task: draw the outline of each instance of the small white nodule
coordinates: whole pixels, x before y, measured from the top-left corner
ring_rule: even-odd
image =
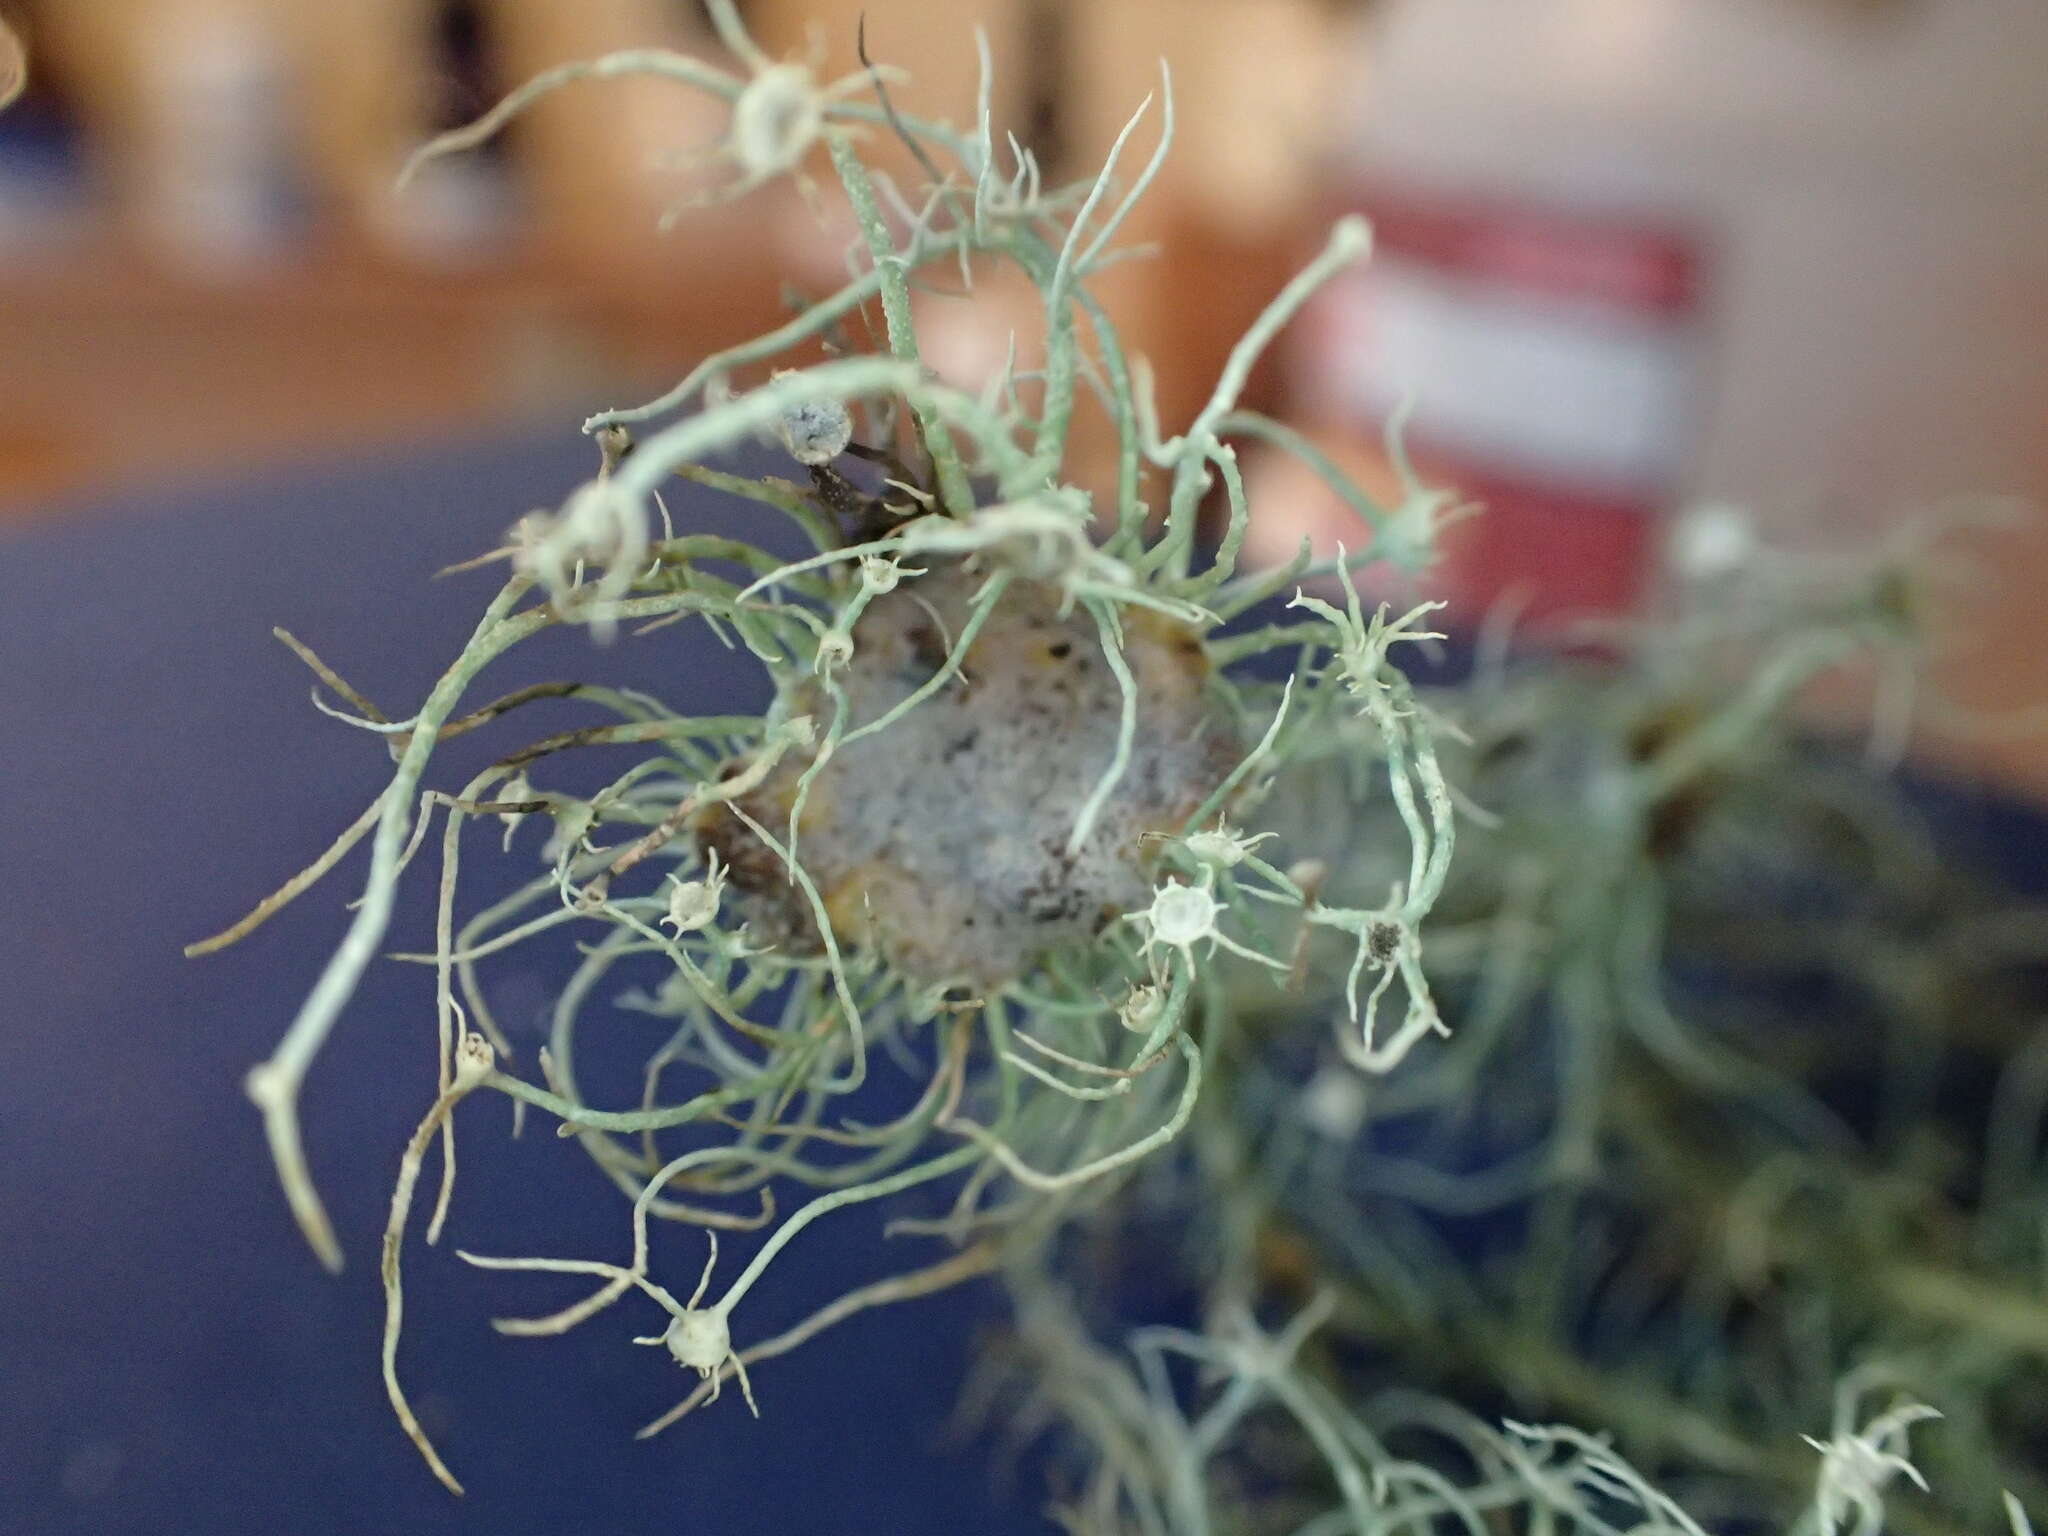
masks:
[[[1192,885],[1170,880],[1157,890],[1149,914],[1153,940],[1165,946],[1184,949],[1215,934],[1217,917],[1222,908],[1206,885]]]
[[[853,429],[850,411],[838,400],[812,400],[801,402],[784,411],[776,422],[776,433],[786,451],[798,462],[808,466],[823,466],[845,453],[851,441]]]
[[[672,1356],[680,1365],[696,1370],[701,1377],[709,1377],[720,1368],[731,1353],[729,1328],[724,1314],[714,1309],[692,1308],[675,1317],[661,1339]]]
[[[1149,1034],[1157,1020],[1165,999],[1159,987],[1150,983],[1133,988],[1119,1010],[1119,1019],[1122,1027],[1134,1033]]]
[[[675,881],[671,889],[668,911],[663,921],[673,926],[678,935],[702,930],[714,923],[719,914],[725,877],[718,867],[714,853],[707,878],[689,881]]]
[[[743,90],[734,105],[729,143],[734,159],[749,179],[764,179],[795,168],[818,137],[824,126],[823,110],[811,72],[801,64],[785,63],[761,71]]]
[[[1681,579],[1702,584],[1735,574],[1748,566],[1758,552],[1759,543],[1755,523],[1742,509],[1723,503],[1703,503],[1683,513],[1672,528],[1667,544],[1667,562]]]

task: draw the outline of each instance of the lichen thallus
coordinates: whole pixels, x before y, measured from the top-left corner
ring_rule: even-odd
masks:
[[[627,1261],[465,1257],[487,1267],[587,1273],[603,1283],[564,1312],[497,1324],[507,1334],[556,1334],[637,1293],[670,1316],[657,1341],[704,1378],[696,1401],[744,1370],[852,1311],[949,1285],[1000,1263],[1006,1242],[1033,1240],[1187,1125],[1217,1032],[1226,1030],[1218,957],[1246,957],[1282,987],[1307,927],[1348,934],[1375,984],[1334,1026],[1359,1067],[1383,1072],[1440,1023],[1419,969],[1419,935],[1452,857],[1454,810],[1432,746],[1436,724],[1386,656],[1424,613],[1366,616],[1350,573],[1370,561],[1421,564],[1445,504],[1409,477],[1405,503],[1384,511],[1290,429],[1239,404],[1254,362],[1321,283],[1368,252],[1366,226],[1347,219],[1240,341],[1200,411],[1178,436],[1161,438],[1147,378],[1086,286],[1159,169],[1173,130],[1170,81],[1157,151],[1120,187],[1119,166],[1150,105],[1139,108],[1094,181],[1049,192],[1028,149],[994,137],[985,75],[978,126],[966,134],[898,112],[876,71],[829,88],[758,55],[726,2],[710,11],[750,78],[655,49],[555,69],[420,158],[476,144],[548,92],[580,79],[640,73],[709,92],[734,104],[732,157],[745,183],[802,169],[822,149],[861,234],[846,284],[761,337],[711,354],[660,399],[590,418],[601,464],[556,507],[522,517],[495,558],[511,568],[467,642],[410,716],[392,720],[296,639],[324,711],[386,742],[394,766],[362,815],[311,866],[198,953],[238,939],[369,840],[369,870],[344,938],[274,1051],[248,1077],[293,1214],[324,1264],[342,1261],[299,1134],[301,1084],[388,932],[396,886],[439,816],[441,873],[432,947],[401,956],[433,972],[438,1092],[405,1153],[384,1242],[386,1386],[405,1426],[444,1483],[458,1488],[409,1411],[396,1372],[403,1238],[414,1185],[437,1138],[443,1175],[426,1235],[435,1242],[450,1211],[458,1104],[485,1090],[552,1117],[632,1204]],[[1414,855],[1381,909],[1338,910],[1221,819],[1249,812],[1300,742],[1361,713]],[[760,716],[683,716],[649,694],[596,682],[549,684],[466,705],[486,666],[544,629],[580,624],[601,641],[692,618],[769,674],[775,699]],[[796,1330],[739,1348],[728,1324],[773,1260],[824,1214],[945,1181],[949,1256],[849,1293]],[[940,381],[921,363],[911,300],[926,271],[950,263],[968,290],[991,262],[1020,268],[1044,299],[1043,366],[1006,368],[977,393]],[[1361,514],[1361,545],[1338,559],[1239,569],[1249,507],[1234,441],[1297,453]],[[481,974],[495,955],[548,940],[575,941],[575,963],[528,1074],[493,1015]],[[436,746],[548,698],[568,700],[597,718],[505,753],[458,788],[426,787]],[[639,1105],[601,1108],[580,1089],[577,1056],[609,1009],[661,1022]],[[803,558],[672,526],[661,492],[676,477],[785,516],[812,547]],[[458,865],[469,824],[495,815],[510,848],[532,820],[550,825],[538,869],[509,897],[458,915]],[[654,1280],[655,1221],[767,1235],[715,1300],[708,1264],[686,1305]],[[1066,479],[1069,426],[1084,394],[1105,410],[1117,437],[1114,481],[1099,498]],[[880,1124],[845,1113],[879,1049],[917,1085],[907,1109]],[[639,755],[595,795],[546,787],[563,755],[623,745]],[[903,135],[930,178],[913,192],[862,163],[860,134]],[[732,474],[705,461],[753,442],[779,442],[805,479]],[[1320,582],[1344,605],[1311,596],[1279,623],[1233,623],[1266,600]],[[1197,511],[1220,488],[1223,534],[1211,555],[1199,549]],[[1405,1020],[1379,1041],[1378,1004],[1398,982]],[[847,340],[880,307],[872,349]]]

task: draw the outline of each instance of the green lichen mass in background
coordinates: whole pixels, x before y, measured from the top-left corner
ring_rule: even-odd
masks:
[[[736,1381],[745,1407],[777,1411],[771,1359],[853,1313],[994,1274],[1014,1297],[1028,1424],[1061,1426],[1059,1518],[1085,1531],[1699,1530],[1602,1436],[1487,1418],[1415,1391],[1354,1395],[1331,1340],[1389,1357],[1447,1327],[1501,1396],[1625,1416],[1653,1404],[1657,1464],[1749,1476],[1767,1512],[1804,1502],[1803,1530],[1875,1528],[1884,1495],[1918,1479],[1907,1438],[1929,1411],[1854,1374],[1812,1443],[1763,1444],[1622,1378],[1574,1396],[1542,1376],[1567,1310],[1500,1311],[1497,1346],[1472,1318],[1496,1302],[1418,1234],[1338,1219],[1350,1197],[1326,1180],[1324,1234],[1277,1196],[1263,1094],[1321,1137],[1325,1174],[1375,1113],[1468,1117],[1539,986],[1612,987],[1610,937],[1642,946],[1627,986],[1654,989],[1659,886],[1637,855],[1683,799],[1736,774],[1803,684],[1855,653],[1909,654],[1856,581],[1800,586],[1751,634],[1756,665],[1688,687],[1611,762],[1507,781],[1455,722],[1459,700],[1421,697],[1391,659],[1439,605],[1370,610],[1354,570],[1424,571],[1448,505],[1406,470],[1402,503],[1380,507],[1293,431],[1238,404],[1256,360],[1322,282],[1369,252],[1364,222],[1347,219],[1241,340],[1197,416],[1163,437],[1146,376],[1088,290],[1172,142],[1173,94],[1161,78],[1157,150],[1134,154],[1148,99],[1093,180],[1049,189],[1032,154],[990,122],[986,48],[979,120],[964,131],[898,111],[883,67],[830,84],[760,53],[725,0],[709,12],[737,73],[667,50],[634,50],[548,71],[414,161],[475,147],[557,88],[649,75],[730,103],[730,131],[702,160],[717,198],[795,176],[816,205],[840,197],[859,233],[844,286],[761,338],[710,355],[659,400],[590,417],[597,471],[554,509],[527,513],[477,566],[510,567],[463,649],[411,715],[392,720],[288,634],[347,722],[389,748],[389,778],[327,854],[198,953],[233,942],[369,841],[369,872],[341,943],[272,1054],[248,1075],[291,1210],[328,1268],[343,1258],[299,1138],[299,1098],[367,966],[385,946],[395,887],[418,855],[442,870],[432,948],[403,956],[434,978],[418,1083],[425,1114],[403,1153],[382,1249],[385,1382],[397,1416],[437,1477],[461,1491],[401,1388],[402,1256],[419,1175],[439,1161],[427,1242],[451,1219],[457,1125],[483,1157],[478,1095],[547,1117],[620,1193],[620,1244],[610,1255],[462,1258],[489,1269],[585,1275],[591,1290],[563,1312],[496,1322],[509,1336],[557,1335],[618,1304],[692,1380],[657,1432]],[[488,665],[546,628],[581,625],[605,652],[675,622],[703,622],[774,687],[759,717],[682,717],[657,698],[591,681],[479,699]],[[1187,1210],[1204,1235],[1202,1331],[1140,1329],[1117,1345],[1070,1290],[1076,1235],[1139,1218],[1148,1200]],[[1571,1247],[1607,1151],[1615,1027],[1595,1021],[1574,1045],[1542,1134],[1492,1184],[1529,1208],[1539,1254]],[[1006,263],[1043,299],[1042,365],[963,392],[921,364],[911,294],[942,280],[965,292]],[[751,1328],[747,1298],[777,1264],[834,1265],[819,1219],[923,1186],[948,1212],[890,1223],[921,1255],[777,1335]],[[1298,455],[1358,513],[1357,537],[1337,559],[1240,570],[1249,506],[1235,443]],[[528,944],[578,955],[537,1059],[519,1060],[492,1017],[481,976]],[[1775,1106],[1802,1135],[1814,1122],[1798,1083],[1657,1021],[1687,1088]],[[590,724],[515,747],[465,783],[428,787],[436,745],[551,697],[591,710]],[[812,550],[800,560],[672,525],[661,492],[677,477],[787,517]],[[587,1101],[575,1065],[619,1009],[666,1023],[637,1104]],[[1119,444],[1111,485],[1073,484],[1066,446],[1077,409],[1105,412]],[[457,875],[468,850],[533,869],[513,896],[471,911]],[[635,749],[633,765],[592,796],[551,785],[559,760],[597,746]],[[910,1076],[911,1107],[883,1125],[848,1114],[849,1096],[880,1072]],[[780,444],[787,475],[746,479],[709,462],[752,443]],[[860,146],[886,134],[911,148],[921,179],[904,184],[866,166]],[[1563,784],[1571,809],[1525,816],[1528,788]],[[1299,1093],[1284,1084],[1305,1040],[1319,1064]],[[1851,1363],[1824,1349],[1812,1361],[1824,1393]],[[1214,500],[1221,537],[1198,545],[1197,515]],[[1421,1309],[1397,1301],[1411,1284],[1442,1291]],[[1468,874],[1459,823],[1487,849]],[[1437,1002],[1447,976],[1469,1024]],[[1583,968],[1553,963],[1576,932]],[[1270,1473],[1245,1481],[1247,1443]]]

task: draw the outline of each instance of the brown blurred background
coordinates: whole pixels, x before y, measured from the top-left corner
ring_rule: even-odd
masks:
[[[1468,612],[1519,588],[1539,615],[1633,600],[1644,549],[1673,507],[1707,498],[1752,507],[1772,537],[1864,548],[1905,516],[1965,493],[2048,501],[2048,13],[2033,0],[879,0],[749,0],[747,22],[770,53],[801,54],[815,24],[833,76],[850,68],[861,13],[873,55],[910,72],[904,105],[964,124],[973,116],[975,25],[989,31],[999,67],[997,114],[1061,176],[1088,174],[1169,58],[1181,115],[1175,158],[1127,240],[1159,242],[1160,260],[1119,266],[1103,283],[1130,346],[1154,362],[1168,431],[1201,401],[1229,344],[1342,210],[1374,215],[1379,255],[1307,313],[1261,372],[1254,394],[1375,484],[1392,481],[1379,445],[1387,414],[1413,397],[1412,440],[1424,474],[1489,503],[1443,575]],[[0,536],[118,487],[225,479],[284,462],[356,457],[635,400],[778,316],[784,279],[820,291],[840,268],[840,239],[786,186],[654,228],[689,183],[676,157],[720,132],[718,106],[660,82],[569,89],[486,153],[441,164],[400,197],[391,175],[406,150],[550,63],[634,44],[717,52],[693,0],[0,0],[31,56],[27,94],[0,117]],[[1990,581],[1964,592],[1973,648],[1947,667],[1946,686],[1967,704],[2003,708],[2048,697],[2048,537],[2002,538]],[[1030,332],[1029,296],[990,284],[972,307],[932,301],[924,320],[934,361],[969,381]],[[1275,556],[1303,529],[1334,540],[1344,519],[1282,459],[1246,453]],[[2048,789],[2048,748],[2027,741],[1945,747],[1950,755]]]

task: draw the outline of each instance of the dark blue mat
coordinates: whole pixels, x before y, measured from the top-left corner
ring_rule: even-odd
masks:
[[[426,1103],[432,986],[425,970],[377,965],[307,1085],[308,1149],[350,1258],[339,1281],[320,1271],[289,1221],[240,1077],[269,1050],[342,931],[361,857],[237,950],[188,962],[179,947],[236,917],[350,822],[389,772],[381,744],[312,713],[304,670],[268,633],[288,626],[390,711],[409,711],[462,642],[495,579],[481,574],[430,583],[433,569],[490,547],[514,516],[557,499],[592,467],[588,442],[555,432],[175,499],[136,497],[0,541],[0,836],[6,919],[0,923],[0,1038],[0,1531],[301,1536],[348,1532],[752,1533],[1046,1531],[1029,1477],[1003,1501],[988,1446],[950,1443],[946,1425],[989,1297],[970,1291],[858,1318],[754,1374],[765,1418],[753,1423],[734,1394],[652,1443],[630,1435],[691,1385],[661,1354],[626,1342],[653,1320],[624,1306],[560,1340],[499,1339],[488,1316],[543,1311],[566,1296],[542,1278],[471,1272],[447,1248],[589,1256],[625,1253],[624,1205],[542,1118],[511,1143],[503,1101],[465,1106],[463,1176],[443,1250],[409,1244],[404,1379],[470,1494],[458,1502],[435,1485],[389,1414],[376,1371],[381,1308],[374,1255],[400,1147]],[[688,711],[730,709],[759,695],[758,669],[690,625],[595,656],[583,635],[551,635],[484,678],[477,700],[540,677],[595,677],[651,689]],[[830,1216],[801,1236],[739,1317],[741,1340],[781,1329],[842,1288],[937,1257],[929,1242],[883,1242],[874,1211]],[[435,782],[590,712],[545,705],[436,766]],[[511,967],[492,983],[509,1028],[533,1030],[554,977]],[[763,510],[688,491],[670,501],[688,527],[753,527]],[[387,947],[418,947],[428,934],[429,859],[415,871]],[[665,1262],[695,1277],[698,1235],[670,1232]],[[466,908],[499,878],[476,842]]]

